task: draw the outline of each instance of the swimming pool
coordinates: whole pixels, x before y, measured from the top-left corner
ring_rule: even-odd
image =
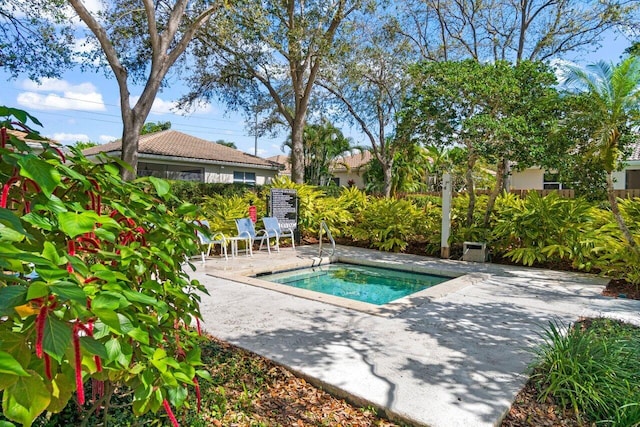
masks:
[[[278,273],[261,275],[259,279],[267,281],[350,299],[380,306],[414,293],[418,292],[449,280],[451,277],[427,274],[422,274],[376,267],[341,263],[335,263],[326,265]]]

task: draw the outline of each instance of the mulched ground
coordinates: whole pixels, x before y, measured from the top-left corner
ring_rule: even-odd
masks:
[[[631,299],[640,300],[640,286],[630,284],[623,280],[612,279],[608,284],[602,294],[606,296],[617,298],[624,298]]]

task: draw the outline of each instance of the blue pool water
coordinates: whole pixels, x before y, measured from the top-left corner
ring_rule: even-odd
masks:
[[[407,272],[382,268],[341,263],[336,263],[323,266],[264,275],[258,277],[262,280],[278,283],[377,305],[381,305],[452,279],[448,277]]]

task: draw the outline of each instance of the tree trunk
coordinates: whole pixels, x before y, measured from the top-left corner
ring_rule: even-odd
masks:
[[[487,228],[489,224],[490,218],[492,212],[497,198],[501,191],[503,191],[503,184],[505,172],[505,159],[500,159],[497,166],[496,175],[496,183],[490,195],[485,213],[484,220],[484,227]]]
[[[466,184],[469,197],[469,204],[467,213],[466,224],[469,228],[473,223],[473,216],[475,208],[475,193],[473,175],[473,168],[475,164],[476,159],[475,155],[470,155],[467,164],[467,168],[465,176]]]
[[[137,177],[138,161],[138,150],[140,131],[144,123],[138,119],[134,113],[131,113],[127,115],[123,115],[123,123],[122,146],[121,159],[126,163],[131,166],[131,169],[127,168],[123,168],[121,171],[121,176],[124,181],[132,181]]]
[[[304,116],[301,117],[297,114],[293,121],[292,128],[291,155],[291,178],[294,183],[300,184],[304,183],[304,153],[303,140],[304,120]]]
[[[618,204],[617,199],[614,192],[612,172],[607,172],[607,191],[608,199],[610,203],[612,213],[617,223],[620,230],[627,241],[630,247],[636,250],[636,243],[623,218],[620,212]]]
[[[391,197],[392,193],[392,180],[393,160],[386,162],[382,162],[382,166],[384,182],[383,187],[383,195],[386,197]]]

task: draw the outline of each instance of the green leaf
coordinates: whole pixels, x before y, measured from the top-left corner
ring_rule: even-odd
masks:
[[[3,395],[3,414],[11,420],[27,425],[31,425],[37,416],[45,410],[50,402],[51,396],[42,378],[35,371],[29,371],[30,376],[26,377],[21,377],[16,383],[4,390]]]
[[[42,215],[33,211],[23,216],[23,220],[37,228],[47,231],[52,231],[54,228],[54,224],[49,218]]]
[[[159,196],[164,198],[164,196],[168,194],[170,190],[170,184],[166,181],[162,179],[153,176],[149,176],[149,180],[154,186]]]
[[[4,351],[0,351],[0,373],[9,374],[20,376],[29,376],[29,374],[25,371],[20,363],[10,354]]]
[[[133,328],[127,332],[127,335],[131,337],[137,341],[142,343],[146,345],[149,345],[149,333],[139,328]]]
[[[4,235],[10,231],[22,237],[20,239],[12,241],[19,241],[26,237],[31,237],[24,229],[21,222],[19,217],[17,216],[11,211],[5,208],[0,208],[0,239],[4,239]]]
[[[176,213],[178,215],[183,216],[192,213],[196,212],[199,208],[195,205],[190,203],[184,203],[177,208]]]
[[[129,351],[128,353],[123,349],[120,341],[116,338],[113,338],[105,343],[105,347],[107,354],[107,360],[110,362],[116,362],[121,366],[126,368],[130,364],[131,358],[131,354]]]
[[[60,257],[58,253],[55,245],[54,245],[50,242],[46,241],[45,243],[44,241],[44,247],[42,252],[42,256],[57,265],[61,265],[60,258]]]
[[[59,362],[61,361],[66,349],[71,345],[72,331],[68,324],[56,318],[55,316],[50,315],[46,317],[43,338],[43,349],[52,357]]]
[[[82,305],[86,304],[86,300],[87,296],[82,288],[78,284],[71,282],[60,281],[53,285],[49,286],[50,291],[64,300],[70,300]]]
[[[46,409],[50,412],[55,413],[62,411],[67,405],[75,389],[75,376],[63,373],[57,373],[50,383],[53,390],[50,402]]]
[[[114,330],[122,334],[119,318],[115,311],[107,309],[97,309],[92,307],[92,311],[103,323],[107,325]]]
[[[154,306],[158,303],[157,299],[142,293],[129,290],[124,290],[122,293],[126,299],[132,302],[137,302],[146,305]]]
[[[55,168],[55,167],[33,155],[28,155],[21,158],[18,162],[21,176],[31,179],[37,183],[42,191],[46,196],[50,196],[61,181],[60,173]]]
[[[79,235],[91,232],[95,229],[95,224],[99,222],[100,216],[96,213],[92,211],[87,211],[83,212],[62,212],[58,213],[57,217],[60,225],[60,229],[70,237],[73,238]]]
[[[119,308],[121,301],[121,297],[103,292],[95,297],[92,301],[91,306],[94,310],[97,309],[115,310]]]
[[[108,352],[107,351],[105,345],[91,337],[87,336],[83,336],[85,337],[80,337],[80,342],[82,349],[91,354],[99,356],[101,359],[105,360],[109,358]]]
[[[0,313],[6,313],[10,309],[14,307],[24,305],[27,301],[27,294],[28,290],[26,286],[15,285],[13,286],[7,286],[0,289]]]
[[[114,233],[104,229],[105,228],[99,227],[101,228],[97,228],[94,232],[97,237],[101,240],[104,240],[110,242],[115,242],[116,240],[116,234],[114,234]]]
[[[32,282],[28,288],[26,300],[30,300],[46,296],[49,294],[49,287],[44,282],[38,281],[34,281],[36,282]]]

